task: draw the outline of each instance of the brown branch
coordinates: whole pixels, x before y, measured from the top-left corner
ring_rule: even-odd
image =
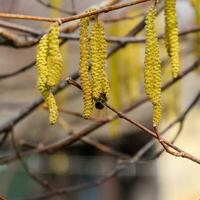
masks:
[[[71,144],[79,140],[80,138],[85,136],[89,134],[93,131],[99,128],[117,118],[117,115],[114,116],[109,118],[108,117],[107,121],[95,123],[89,126],[77,133],[72,136],[70,136],[67,138],[49,145],[43,147],[39,147],[35,149],[21,153],[21,156],[28,156],[34,153],[39,153],[52,152],[62,148],[64,146],[70,145]],[[185,70],[175,79],[171,80],[164,85],[163,84],[162,91],[164,91],[165,90],[178,81],[194,70],[198,67],[200,63],[200,59],[198,59],[198,60]],[[30,107],[23,111],[23,115],[19,114],[15,120],[16,121],[10,121],[0,127],[0,131],[2,131],[9,130],[12,124],[16,124],[23,119],[24,115],[26,116],[29,112],[33,111],[36,105],[37,107],[39,102],[39,98],[38,101],[31,105],[31,111],[30,111]],[[127,113],[136,108],[140,106],[144,103],[148,101],[148,99],[146,96],[142,97],[137,101],[133,103],[133,104],[126,108],[121,112],[126,113]],[[0,164],[3,164],[11,162],[16,159],[16,158],[15,154],[14,156],[10,156],[5,158],[0,159]],[[67,84],[66,81],[65,84]]]
[[[0,29],[0,35],[3,39],[0,43],[1,45],[5,45],[10,46],[17,48],[21,48],[30,47],[37,43],[38,39],[33,37],[27,36],[18,35],[6,30],[7,29],[1,28]]]
[[[147,14],[145,13],[140,13],[138,14],[137,14],[133,16],[126,15],[124,14],[120,16],[109,18],[111,19],[103,19],[103,22],[106,23],[111,23],[123,21],[130,20],[132,20],[139,17],[144,16]]]
[[[16,14],[6,13],[0,13],[0,18],[4,18],[17,19],[41,21],[51,22],[55,22],[59,21],[60,23],[64,23],[76,20],[90,16],[95,15],[102,14],[100,13],[105,13],[116,10],[121,9],[123,8],[132,6],[150,1],[151,0],[136,0],[138,1],[133,0],[135,1],[123,2],[125,3],[120,3],[116,5],[107,6],[103,8],[99,9],[97,9],[88,13],[84,13],[67,17],[61,18],[52,18],[35,16],[25,15]]]
[[[34,66],[36,62],[34,60],[33,62],[17,70],[13,72],[2,74],[0,74],[0,79],[3,79],[15,76],[16,75],[20,74],[28,70]]]
[[[200,164],[200,159],[186,152],[180,148],[174,145],[163,138],[159,136],[159,138],[157,133],[150,130],[146,128],[146,127],[132,119],[131,119],[127,116],[121,112],[118,111],[107,104],[106,105],[107,107],[118,115],[120,119],[121,118],[124,119],[130,123],[134,125],[145,132],[146,133],[150,135],[156,139],[160,140],[160,142],[163,146],[167,152],[174,156],[179,157],[185,158],[192,161],[197,163]],[[200,91],[199,94],[200,96]]]
[[[119,152],[104,144],[99,142],[99,141],[92,139],[89,137],[84,137],[80,139],[80,140],[86,144],[87,144],[97,149],[102,152],[112,156],[116,157],[121,160],[122,158],[122,160],[130,158],[131,157],[123,153]],[[65,121],[62,117],[59,117],[59,121],[58,122],[62,128],[66,131],[68,131],[68,126]],[[71,132],[72,136],[74,134],[73,131]]]

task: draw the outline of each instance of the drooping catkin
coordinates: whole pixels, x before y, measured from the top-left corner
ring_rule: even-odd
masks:
[[[63,56],[63,63],[64,65],[63,74],[68,74],[69,70],[68,63],[69,59],[68,56],[68,47],[69,45],[66,41],[66,43],[61,46],[60,45],[60,50]],[[67,103],[68,91],[67,91],[60,93],[56,100],[58,104],[62,106],[63,105]],[[47,1],[54,7],[59,8],[61,8],[67,4],[68,3],[64,1],[66,0],[51,0]],[[49,9],[49,16],[52,18],[58,18],[62,17],[62,13],[58,10],[60,9]]]
[[[50,92],[46,100],[49,110],[49,122],[52,126],[53,125],[56,123],[58,116],[58,110],[55,98],[53,94],[51,93]]]
[[[82,87],[83,93],[84,108],[83,111],[83,117],[87,119],[88,118],[90,117],[92,112],[93,106],[92,92],[89,75],[89,61],[88,63],[89,57],[89,29],[88,31],[89,25],[89,17],[85,17],[87,18],[82,18],[80,21],[80,61],[79,65],[80,69],[80,79]]]
[[[145,25],[146,31],[146,39],[145,60],[144,79],[144,83],[145,91],[153,105],[153,127],[157,127],[160,121],[161,117],[161,109],[162,111],[161,104],[161,74],[160,57],[158,39],[155,26],[156,13],[156,9],[154,8],[150,8],[145,20],[146,26]]]
[[[102,77],[101,72],[101,61],[99,56],[100,52],[99,51],[99,34],[100,36],[99,27],[99,23],[97,22],[95,22],[93,26],[91,31],[90,42],[90,56],[91,66],[92,84],[92,95],[95,100],[98,100],[100,96],[102,91],[101,82]]]
[[[90,45],[90,58],[91,64],[92,84],[92,94],[95,101],[101,101],[106,102],[108,98],[110,91],[109,83],[105,69],[107,53],[107,45],[105,35],[105,31],[103,25],[100,21],[96,20],[94,24],[91,32]]]
[[[44,98],[46,98],[48,94],[48,90],[46,85],[48,76],[47,60],[48,50],[48,37],[49,36],[45,35],[40,39],[37,50],[36,63],[36,67],[38,76],[37,83],[37,87],[40,92]]]
[[[55,87],[58,83],[60,81],[63,69],[63,60],[59,47],[59,27],[58,23],[53,23],[48,34],[49,45],[47,61],[48,71],[48,78],[47,85],[50,87]]]
[[[179,54],[180,50],[179,46],[178,27],[178,22],[176,12],[176,0],[165,0],[165,41],[168,54],[169,55],[171,59],[172,71],[172,75],[175,79],[179,73],[180,69],[180,61]]]
[[[49,110],[49,123],[51,124],[55,124],[58,117],[58,111],[55,99],[52,93],[51,94],[51,89],[59,82],[63,68],[62,56],[59,49],[59,41],[58,37],[59,33],[59,25],[55,22],[51,27],[51,28],[48,34],[44,35],[40,40],[38,47],[36,62],[38,76],[37,85],[38,89],[43,97],[48,106]]]

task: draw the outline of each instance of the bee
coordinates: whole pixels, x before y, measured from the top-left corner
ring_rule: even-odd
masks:
[[[99,98],[100,99],[96,100],[95,105],[96,108],[100,110],[102,110],[104,108],[104,104],[107,100],[106,94],[105,93],[101,93]]]
[[[96,101],[95,103],[95,107],[100,110],[101,110],[105,107],[104,106],[100,101]]]

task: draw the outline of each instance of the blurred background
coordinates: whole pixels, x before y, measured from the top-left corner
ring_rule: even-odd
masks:
[[[123,199],[130,200],[136,199],[143,200],[175,200],[179,199],[196,200],[200,199],[200,166],[188,160],[174,157],[164,152],[157,159],[152,159],[162,148],[158,145],[154,145],[142,158],[141,160],[129,165],[115,177],[98,186],[76,192],[72,192],[59,196],[49,197],[45,199],[108,200],[112,199],[119,200]],[[23,159],[28,165],[31,172],[46,180],[55,187],[69,187],[99,179],[112,171],[120,160],[116,157],[105,154],[89,144],[79,141],[52,154],[34,154]],[[18,148],[22,151],[28,150],[33,146],[50,144],[64,139],[73,133],[77,133],[93,123],[76,116],[71,112],[82,113],[82,93],[71,85],[56,96],[60,110],[60,120],[55,126],[50,126],[48,122],[48,111],[41,106],[15,126],[14,131]],[[121,110],[130,106],[144,95],[143,78],[145,43],[131,43],[122,48],[108,59],[107,68],[111,89],[111,96],[108,103],[118,110]],[[35,66],[24,72],[7,78],[0,78],[0,127],[28,106],[40,96],[36,86],[36,75]],[[59,17],[81,12],[91,6],[101,4],[104,0],[43,0],[44,4],[36,0],[0,0],[0,12],[4,12],[49,17]],[[149,136],[120,118],[94,131],[89,135],[90,139],[100,142],[131,157],[147,143],[151,140]],[[179,116],[190,104],[199,91],[199,69],[186,76],[163,94],[163,115],[160,130],[162,130]],[[45,189],[31,179],[24,170],[18,160],[12,163],[0,165],[0,195],[9,200],[27,199],[45,193]],[[5,38],[2,33],[6,28],[1,25],[2,20],[26,26],[39,31],[48,29],[50,24],[37,21],[0,19],[0,75],[11,73],[33,62],[36,56],[36,45],[23,48],[17,48],[7,44]],[[104,22],[107,36],[120,37],[125,35],[142,21],[151,3],[147,2],[142,4],[100,15],[100,19]],[[196,157],[200,157],[199,141],[200,137],[200,108],[199,101],[186,117],[182,131],[175,144]],[[79,69],[79,41],[69,39],[61,48],[64,59],[65,68],[63,75],[63,79]],[[183,70],[190,66],[199,56],[197,39],[199,32],[181,37],[181,65]],[[177,0],[177,11],[180,30],[187,30],[197,25],[196,13],[189,0]],[[151,104],[148,102],[130,112],[127,115],[151,129],[152,111]],[[163,83],[171,79],[169,59],[166,53],[163,40],[160,41],[162,68],[162,77]],[[0,148],[0,161],[15,153],[9,136],[6,141]],[[97,121],[114,115],[105,108],[101,110],[94,109],[93,116]],[[164,15],[162,11],[157,18],[156,24],[158,33],[162,34],[164,30]],[[166,133],[165,138],[171,140],[178,131],[178,123]],[[28,33],[7,29],[13,33],[26,38],[30,37]],[[136,37],[145,38],[145,31],[141,30]],[[108,50],[112,49],[116,44],[108,43]],[[71,23],[67,23],[61,26],[63,30]],[[74,33],[79,35],[79,28]],[[158,7],[162,8],[163,0]]]

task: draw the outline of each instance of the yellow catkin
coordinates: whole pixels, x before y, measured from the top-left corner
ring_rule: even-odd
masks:
[[[56,44],[59,50],[59,41],[57,42],[54,41],[56,38],[51,35],[51,30],[50,33],[45,35],[41,38],[39,43],[38,46],[36,62],[38,76],[37,85],[38,89],[43,97],[48,106],[49,110],[49,123],[53,125],[54,124],[56,123],[58,116],[58,111],[55,99],[53,95],[50,91],[54,85],[49,84],[49,80],[51,79],[52,67],[52,66],[49,66],[49,59],[48,61],[49,56],[53,58],[52,56],[57,50],[54,49]],[[56,62],[52,61],[51,60],[51,65],[53,62],[56,66],[57,63],[56,58],[54,58]],[[57,68],[53,65],[54,71]],[[53,48],[54,50],[52,50],[52,45],[54,46]]]
[[[60,49],[63,56],[63,61],[64,65],[63,74],[67,74],[69,72],[68,61],[69,61],[68,54],[68,48],[69,44],[67,42],[61,46]],[[57,97],[57,102],[59,105],[63,105],[67,103],[68,91],[64,91],[60,93],[59,94]],[[64,0],[49,0],[48,2],[53,6],[57,8],[61,8],[65,6],[66,6],[67,2]],[[49,16],[52,18],[57,18],[62,17],[62,12],[61,12],[57,9],[49,9]]]
[[[107,101],[110,91],[109,83],[105,69],[107,53],[107,45],[105,37],[105,31],[103,25],[100,21],[96,20],[94,24],[91,32],[90,45],[90,59],[91,63],[92,83],[92,93],[94,100],[99,101]]]
[[[55,98],[52,93],[49,93],[49,94],[46,100],[49,110],[49,122],[52,126],[53,125],[56,123],[58,116],[58,110]]]
[[[37,74],[38,74],[37,87],[40,92],[44,98],[46,98],[48,94],[48,90],[46,85],[48,76],[47,62],[48,48],[48,37],[49,36],[45,35],[40,39],[37,50],[36,62]]]
[[[180,61],[179,54],[180,50],[179,46],[178,27],[177,17],[176,12],[176,0],[165,0],[165,39],[167,51],[171,59],[172,71],[172,75],[175,79],[179,73],[180,69]]]
[[[102,87],[102,91],[105,95],[107,99],[108,98],[110,93],[110,88],[108,79],[107,74],[105,68],[106,64],[107,52],[107,44],[106,40],[105,31],[102,23],[101,22],[97,22],[99,23],[99,52],[100,66],[101,72],[100,74]]]
[[[151,8],[148,13],[146,17],[145,23],[146,23],[146,39],[145,60],[144,81],[144,83],[145,91],[153,105],[153,125],[154,127],[158,126],[161,118],[161,74],[160,57],[158,40],[155,25],[156,14],[156,10],[155,8]]]
[[[48,34],[49,46],[48,57],[47,57],[48,75],[48,79],[47,84],[49,87],[53,87],[57,85],[61,78],[62,73],[63,69],[63,59],[60,51],[59,44],[59,27],[58,23],[53,23]]]
[[[101,82],[102,77],[101,72],[101,62],[99,56],[99,34],[100,36],[99,27],[99,22],[95,22],[93,26],[91,31],[90,42],[90,56],[91,66],[92,84],[92,95],[94,99],[95,100],[97,101],[100,97],[102,91]]]
[[[89,76],[89,62],[88,64],[89,56],[89,32],[88,28],[89,24],[89,17],[85,17],[87,18],[82,18],[80,21],[80,65],[80,79],[83,91],[84,108],[83,111],[83,117],[87,119],[88,118],[91,116],[92,110],[93,108],[92,91]]]

